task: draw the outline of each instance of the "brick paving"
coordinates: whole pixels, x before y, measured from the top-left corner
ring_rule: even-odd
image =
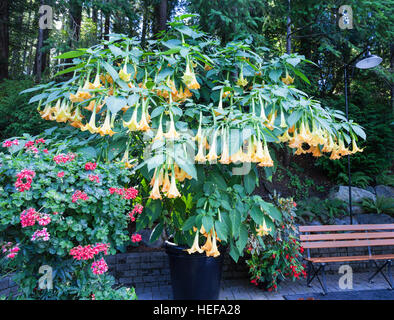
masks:
[[[287,281],[282,282],[277,292],[267,292],[255,287],[249,283],[248,279],[238,279],[236,280],[223,280],[221,286],[221,291],[219,296],[219,300],[284,300],[284,295],[300,294],[307,293],[321,293],[322,291],[317,279],[313,280],[311,287],[307,287],[305,279],[293,282]],[[389,287],[387,283],[381,275],[376,276],[373,283],[368,282],[369,273],[364,272],[362,273],[355,273],[353,277],[353,290],[357,291],[362,290],[371,290],[388,289]],[[136,287],[136,291],[137,295],[140,300],[172,300],[172,291],[171,286],[167,285],[155,287]],[[339,274],[327,274],[326,279],[329,292],[342,291],[339,287],[339,278],[343,275]]]

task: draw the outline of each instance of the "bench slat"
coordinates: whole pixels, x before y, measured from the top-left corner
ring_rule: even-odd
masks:
[[[300,235],[300,240],[303,241],[309,241],[330,240],[363,239],[382,239],[393,238],[394,240],[394,232],[373,232],[365,233],[367,232],[363,233],[340,233],[320,234]]]
[[[394,259],[394,254],[388,254],[386,255],[375,255],[367,256],[369,255],[361,256],[350,256],[330,257],[323,257],[305,258],[305,260],[310,261],[314,263],[321,263],[338,262],[357,261],[378,260],[387,260]]]
[[[377,230],[394,230],[394,224],[362,224],[358,225],[330,225],[308,226],[300,226],[299,229],[300,232],[321,232],[340,231],[344,231]]]
[[[328,248],[351,247],[358,247],[375,246],[379,246],[394,245],[394,239],[385,239],[381,240],[364,240],[342,241],[327,241],[305,242],[301,242],[301,246],[305,248],[305,249]]]

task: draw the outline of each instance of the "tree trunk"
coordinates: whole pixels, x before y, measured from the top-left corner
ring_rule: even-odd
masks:
[[[9,76],[8,73],[9,48],[9,0],[2,0],[0,3],[0,81],[1,81]]]
[[[22,74],[24,72],[25,68],[26,58],[28,50],[27,50],[29,42],[29,38],[27,35],[26,38],[23,52],[22,67],[21,65],[22,70]],[[31,0],[30,0],[29,5],[29,11],[28,18],[26,26],[26,30],[29,30],[31,22],[31,11],[32,13],[31,6]]]
[[[168,5],[167,0],[161,0],[159,4],[155,6],[154,12],[155,14],[155,21],[154,32],[155,36],[158,32],[165,30],[166,30],[167,18],[167,11]]]
[[[392,74],[394,71],[394,43],[391,43],[390,48],[390,70]],[[394,84],[392,83],[390,83],[390,89],[391,101],[392,113],[394,113]]]
[[[82,7],[78,0],[71,0],[70,3],[70,20],[71,40],[71,45],[72,49],[74,46],[74,42],[78,42],[80,37],[81,24],[82,20]]]
[[[287,54],[291,54],[291,25],[290,8],[290,4],[291,0],[288,0],[288,9],[287,24],[287,28],[286,45],[286,50]]]
[[[147,13],[148,15],[146,7],[144,10],[143,17],[142,27],[141,40],[141,46],[144,47],[145,47],[146,37],[148,24]]]
[[[108,11],[105,15],[104,32],[106,41],[107,40],[109,40],[108,34],[110,33],[110,27],[111,13],[109,12]]]

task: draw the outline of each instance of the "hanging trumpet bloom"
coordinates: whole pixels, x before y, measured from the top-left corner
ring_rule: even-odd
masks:
[[[149,198],[153,199],[154,200],[158,199],[162,199],[159,188],[160,186],[160,181],[159,176],[156,172],[156,176],[154,176],[155,178],[153,188],[151,191]]]
[[[200,248],[204,251],[207,252],[211,251],[212,247],[212,237],[211,239],[212,232],[210,231],[207,236],[207,238],[206,243]]]
[[[197,230],[192,247],[189,249],[187,249],[187,251],[190,255],[191,254],[196,252],[201,253],[205,252],[199,247],[199,233]]]
[[[147,112],[147,108],[144,102],[143,101],[142,112],[142,116],[137,128],[140,131],[148,131],[150,130],[150,126],[149,126],[146,114]]]
[[[286,72],[286,76],[285,78],[281,78],[281,80],[284,84],[289,85],[293,83],[294,82],[294,78],[293,78],[289,75],[287,71]]]
[[[196,90],[200,88],[200,86],[196,78],[194,71],[192,71],[192,69],[188,60],[187,58],[186,66],[186,70],[182,78],[182,79],[184,83],[189,89],[193,89]]]
[[[110,112],[108,108],[107,111],[106,117],[104,121],[104,124],[99,128],[98,128],[97,132],[102,136],[107,135],[113,136],[116,132],[112,131],[110,121]]]
[[[262,100],[260,96],[258,97],[261,110],[260,113],[260,118],[261,118],[263,122],[268,121],[268,120],[265,114],[265,105]]]
[[[124,155],[120,162],[124,164],[126,168],[131,168],[135,166],[135,165],[130,163],[129,158],[129,145],[127,145],[127,147],[125,151]]]
[[[164,136],[163,130],[162,127],[162,118],[160,118],[160,122],[159,127],[157,131],[156,135],[153,139],[153,141],[162,140],[163,140]]]
[[[203,139],[201,139],[199,143],[199,146],[197,155],[195,157],[195,161],[201,163],[205,163],[206,161],[206,156],[204,154],[204,148]]]
[[[286,128],[287,126],[287,124],[285,120],[283,109],[281,107],[281,120],[280,127],[282,128]]]
[[[102,87],[100,80],[100,77],[98,73],[97,72],[95,79],[93,83],[89,83],[88,88],[89,89],[93,90],[98,89],[101,87]]]
[[[128,128],[130,132],[131,131],[137,131],[138,129],[139,124],[137,121],[137,117],[139,105],[138,102],[135,107],[134,111],[131,118],[130,118],[129,122],[125,122],[123,119],[123,126]]]
[[[176,181],[174,172],[172,172],[171,181],[170,189],[169,190],[167,194],[167,197],[170,198],[174,198],[181,197],[181,195],[178,190],[176,186]]]
[[[211,250],[207,251],[206,254],[208,256],[217,257],[221,254],[220,253],[218,250],[216,242],[216,238],[214,229],[211,230],[212,236],[212,243]]]
[[[363,152],[364,148],[360,149],[360,147],[359,149],[354,138],[352,140],[352,149],[351,154],[353,154],[359,152]]]
[[[82,121],[84,117],[84,116],[81,115],[80,111],[79,106],[77,106],[74,112],[69,119],[71,127],[72,126],[78,128],[82,128],[83,126]]]
[[[89,121],[86,125],[81,128],[82,131],[86,131],[87,130],[91,133],[93,134],[98,132],[98,129],[95,124],[96,118],[96,112],[95,108],[94,111],[92,113],[91,117]]]
[[[242,68],[238,79],[237,80],[236,84],[241,87],[245,87],[247,85],[248,81],[244,78],[243,73],[243,71]]]
[[[50,104],[47,104],[43,110],[39,112],[41,116],[44,120],[53,120],[51,119],[52,117],[52,108]]]
[[[213,140],[211,145],[210,150],[206,158],[209,162],[213,162],[214,161],[219,157],[216,153],[216,141],[217,131],[216,129],[213,135]]]
[[[130,82],[131,77],[131,73],[128,73],[127,66],[128,59],[127,58],[123,67],[119,72],[119,78],[126,82]]]
[[[252,157],[252,161],[255,162],[263,162],[264,160],[264,153],[262,141],[259,138],[255,144],[255,152]]]
[[[165,193],[169,192],[171,185],[169,177],[168,170],[166,170],[162,187],[162,193],[167,194]]]
[[[221,157],[219,161],[222,164],[230,164],[231,162],[229,154],[229,147],[228,147],[226,131],[227,130],[223,129],[222,142],[222,150]]]
[[[96,100],[92,100],[88,103],[90,104],[86,107],[83,108],[91,112],[93,112],[95,105],[96,107],[96,113],[100,112],[100,111],[104,104],[98,105],[96,102]]]
[[[173,120],[173,116],[171,112],[170,115],[170,126],[168,132],[164,134],[165,138],[168,139],[178,139],[180,135],[179,134],[176,130],[175,128],[175,124]]]
[[[270,155],[266,141],[264,144],[263,153],[263,157],[262,161],[258,164],[258,166],[263,167],[272,167],[273,165],[273,161]]]
[[[256,229],[257,235],[262,237],[267,235],[272,231],[271,228],[267,228],[267,226],[265,220],[264,218],[263,225],[260,225],[259,228]]]

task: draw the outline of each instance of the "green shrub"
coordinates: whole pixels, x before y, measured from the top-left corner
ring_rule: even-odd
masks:
[[[394,199],[382,196],[377,196],[375,200],[368,198],[364,198],[361,203],[362,207],[363,207],[364,211],[371,213],[383,213],[387,214],[394,215]]]
[[[303,200],[298,202],[297,207],[297,220],[304,224],[311,222],[313,220],[317,220],[325,224],[334,224],[335,218],[339,218],[348,215],[347,203],[339,199],[325,199],[323,200],[315,197],[307,200]]]
[[[97,163],[81,154],[63,153],[47,144],[45,140],[37,139],[27,143],[22,140],[4,142],[1,146],[6,153],[0,153],[0,245],[3,256],[0,260],[3,271],[15,271],[14,281],[18,284],[21,293],[20,298],[35,299],[108,299],[136,298],[133,290],[113,289],[114,281],[112,276],[105,274],[107,267],[103,255],[114,254],[119,250],[124,250],[126,244],[131,243],[128,229],[132,200],[137,201],[137,190],[130,186],[130,171],[126,169],[123,164],[109,164]],[[53,269],[53,290],[41,290],[38,281],[41,276],[40,267],[46,265]]]
[[[25,133],[36,135],[40,133],[47,128],[52,127],[53,125],[42,119],[37,111],[36,112],[37,105],[28,104],[29,100],[35,94],[25,94],[21,95],[18,93],[25,89],[32,87],[34,83],[30,80],[5,80],[0,83],[0,140],[10,137],[22,136]]]

